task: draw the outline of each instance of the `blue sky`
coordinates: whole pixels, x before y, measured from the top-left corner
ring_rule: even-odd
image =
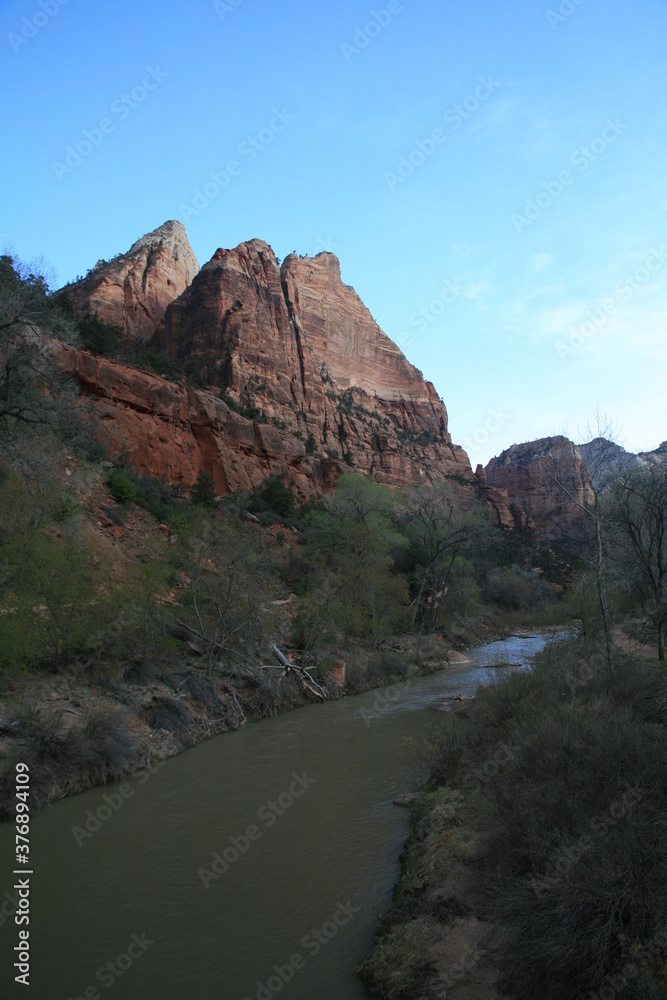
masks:
[[[598,411],[616,421],[619,441],[632,451],[653,448],[667,437],[664,385],[667,368],[667,104],[665,100],[667,16],[666,0],[477,0],[469,4],[427,0],[340,0],[335,4],[249,0],[131,3],[127,0],[0,0],[0,72],[4,155],[0,161],[0,245],[28,261],[43,256],[57,285],[84,273],[99,259],[126,250],[136,238],[172,218],[182,219],[201,264],[222,248],[256,236],[269,242],[279,256],[331,249],[340,257],[344,280],[355,287],[380,324],[436,388],[448,406],[452,438],[483,464],[510,444],[564,431],[577,440]]]

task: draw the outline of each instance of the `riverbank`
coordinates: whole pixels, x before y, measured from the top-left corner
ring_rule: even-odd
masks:
[[[412,831],[402,857],[402,871],[391,910],[382,920],[373,952],[360,969],[370,995],[389,1000],[412,998],[462,1000],[510,996],[518,1000],[557,1000],[622,987],[627,1000],[665,997],[667,975],[664,901],[667,895],[667,843],[655,833],[667,824],[667,679],[659,665],[619,652],[615,675],[610,677],[597,653],[579,641],[559,643],[538,657],[534,671],[501,673],[462,714],[448,715],[430,753],[431,779],[410,805]]]
[[[30,766],[33,810],[80,791],[122,778],[171,757],[211,737],[239,729],[242,725],[310,704],[315,700],[292,672],[283,677],[273,670],[259,683],[256,672],[240,669],[232,673],[216,673],[208,681],[197,657],[165,656],[161,670],[136,663],[97,669],[95,676],[33,673],[10,682],[3,696],[0,720],[0,819],[14,819],[14,772],[17,761]],[[447,668],[457,656],[441,634],[405,635],[387,639],[382,650],[357,647],[346,652],[346,678],[343,686],[326,670],[315,680],[331,701]],[[500,637],[505,631],[500,620],[471,629],[470,644]]]

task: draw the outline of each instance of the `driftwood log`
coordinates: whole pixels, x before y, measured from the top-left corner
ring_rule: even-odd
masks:
[[[303,688],[321,701],[327,700],[327,693],[313,678],[309,672],[304,668],[293,663],[280,651],[276,645],[272,645],[269,650],[274,653],[283,667],[283,676],[288,672],[293,672],[298,679]],[[271,669],[270,666],[264,669]]]

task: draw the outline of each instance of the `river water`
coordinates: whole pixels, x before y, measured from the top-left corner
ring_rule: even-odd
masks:
[[[503,660],[527,664],[548,639],[537,636],[507,639],[469,652],[480,666],[449,669],[434,675],[336,702],[303,708],[213,739],[119,785],[109,785],[62,801],[36,815],[31,826],[31,990],[14,983],[12,950],[19,937],[4,890],[13,893],[13,826],[4,824],[0,831],[0,997],[29,996],[43,1000],[96,999],[110,995],[121,1000],[268,1000],[279,995],[282,1000],[361,1000],[366,996],[354,970],[371,947],[379,915],[387,909],[399,871],[399,857],[409,829],[409,812],[392,804],[395,796],[417,788],[426,776],[425,765],[413,748],[447,717],[432,708],[441,696],[472,693],[490,678],[487,665]]]

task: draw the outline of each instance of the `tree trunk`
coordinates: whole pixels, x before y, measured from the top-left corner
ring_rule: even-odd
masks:
[[[614,659],[613,638],[604,578],[604,562],[602,532],[599,512],[596,508],[595,515],[597,547],[597,584],[600,606],[602,613],[606,645],[608,666],[610,674],[614,674]]]

